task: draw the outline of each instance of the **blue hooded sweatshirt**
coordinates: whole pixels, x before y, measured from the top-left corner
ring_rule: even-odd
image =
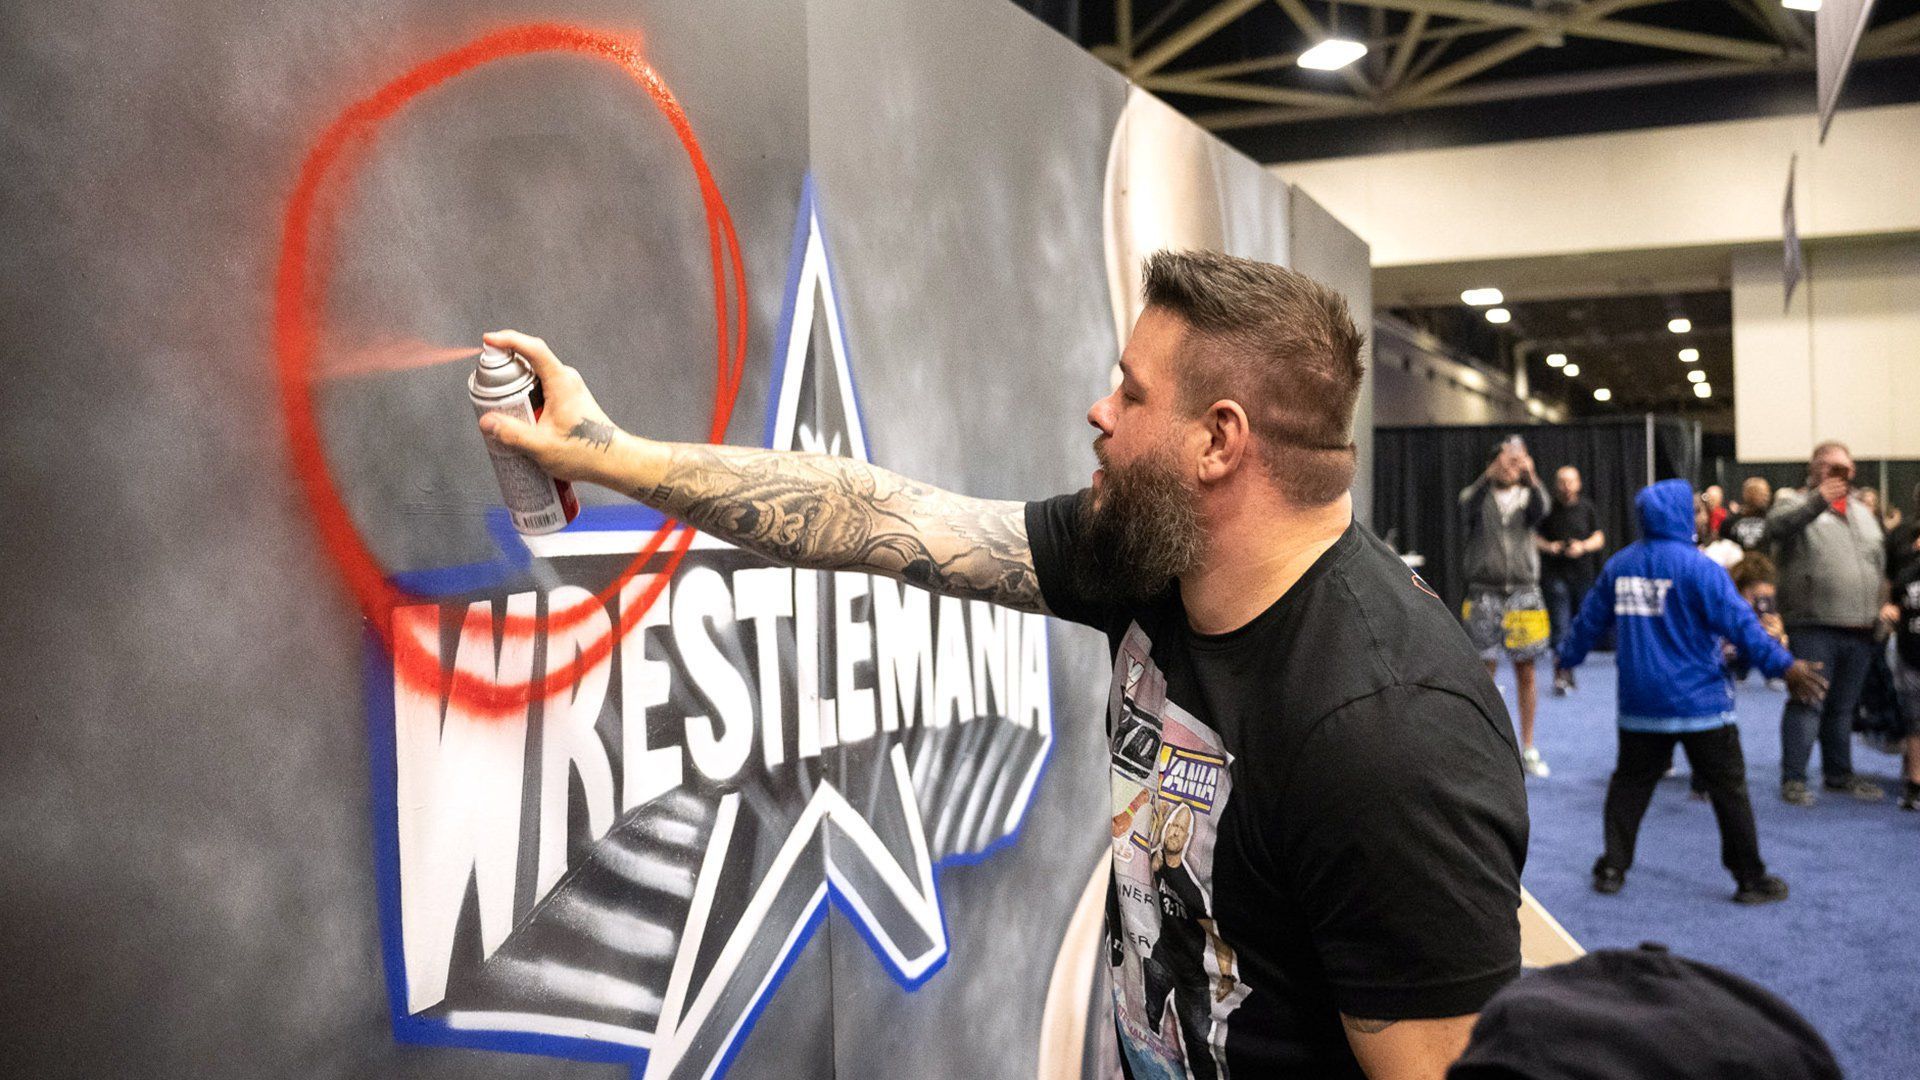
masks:
[[[1795,658],[1764,631],[1756,615],[1732,583],[1729,573],[1696,549],[1692,485],[1676,478],[1641,489],[1635,501],[1644,537],[1608,560],[1558,652],[1563,667],[1580,665],[1596,640],[1617,622],[1619,727],[1631,731],[1680,733],[1712,729],[1731,722],[1734,691],[1724,671],[1720,638],[1733,642],[1750,661],[1770,678],[1782,676]]]

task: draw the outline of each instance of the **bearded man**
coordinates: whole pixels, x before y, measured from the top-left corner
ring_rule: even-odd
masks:
[[[880,573],[941,593],[1051,614],[1103,630],[1115,657],[1108,709],[1114,816],[1108,927],[1117,1037],[1127,1075],[1439,1078],[1464,1046],[1479,1007],[1519,971],[1518,887],[1528,828],[1519,753],[1504,706],[1462,629],[1435,594],[1352,516],[1353,415],[1362,377],[1361,336],[1337,293],[1283,268],[1213,253],[1160,253],[1146,260],[1144,310],[1122,355],[1120,383],[1089,410],[1099,467],[1088,490],[1028,504],[964,498],[847,458],[652,441],[616,429],[579,378],[538,339],[507,331],[486,337],[529,358],[545,386],[547,407],[535,426],[490,413],[482,431],[562,478],[600,483],[787,566]],[[1215,947],[1189,950],[1215,993],[1189,994],[1169,1010],[1162,978],[1147,984],[1166,925],[1164,826],[1156,858],[1134,857],[1156,843],[1148,818],[1176,826],[1183,917],[1206,915]]]

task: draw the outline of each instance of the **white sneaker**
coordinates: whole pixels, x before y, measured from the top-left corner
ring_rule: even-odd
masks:
[[[1523,751],[1522,758],[1523,769],[1528,773],[1539,778],[1546,778],[1550,776],[1551,770],[1537,749],[1530,746]]]

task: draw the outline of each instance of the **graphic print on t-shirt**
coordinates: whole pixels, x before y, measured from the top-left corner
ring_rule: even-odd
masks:
[[[1151,642],[1137,624],[1130,626],[1116,657],[1109,703],[1112,805],[1113,874],[1108,913],[1109,955],[1120,1042],[1134,1080],[1223,1080],[1227,1018],[1249,992],[1239,980],[1234,950],[1218,936],[1211,903],[1213,854],[1219,823],[1230,793],[1229,755],[1218,735],[1166,696],[1166,679],[1150,659]]]

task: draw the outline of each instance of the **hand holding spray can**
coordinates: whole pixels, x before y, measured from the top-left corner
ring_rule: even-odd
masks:
[[[486,438],[487,449],[513,526],[522,534],[539,535],[559,531],[576,518],[580,505],[570,483],[552,478],[529,457]],[[530,365],[515,352],[484,343],[469,382],[469,393],[477,418],[498,411],[531,424],[537,421],[545,405],[542,388]]]

